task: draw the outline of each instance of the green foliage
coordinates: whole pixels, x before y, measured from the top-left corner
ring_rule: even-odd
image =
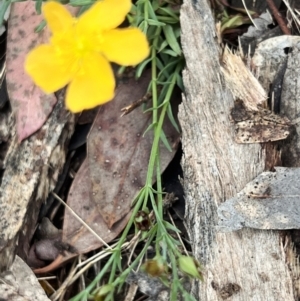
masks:
[[[248,25],[252,23],[252,20],[251,15],[255,15],[255,11],[250,11],[246,9],[236,8],[231,8],[234,9],[235,14],[228,14],[227,10],[225,8],[222,12],[222,13],[218,14],[217,19],[221,21],[221,27],[220,29],[222,34],[226,29],[233,29],[238,27],[242,25]]]
[[[151,67],[152,79],[149,89],[152,95],[152,122],[147,129],[154,131],[154,138],[149,162],[146,182],[134,202],[134,207],[132,215],[115,248],[108,261],[100,273],[89,286],[72,300],[77,301],[96,295],[95,287],[109,269],[108,285],[112,288],[105,297],[106,301],[113,300],[114,293],[124,282],[130,271],[136,267],[144,256],[149,245],[155,245],[156,254],[155,259],[144,263],[144,271],[156,271],[161,281],[169,286],[171,290],[170,300],[177,300],[178,293],[182,294],[186,300],[195,300],[184,288],[178,274],[181,255],[178,246],[181,244],[170,235],[179,232],[173,225],[165,221],[163,215],[163,191],[161,179],[160,158],[160,152],[159,145],[161,140],[169,150],[172,150],[162,129],[165,118],[169,118],[178,131],[179,129],[171,110],[171,97],[175,87],[183,88],[181,74],[185,63],[181,48],[180,41],[179,7],[162,0],[138,0],[133,6],[128,18],[129,23],[133,26],[139,27],[147,36],[151,49],[150,57],[136,67],[136,77],[140,76],[146,68]],[[135,216],[141,210],[146,210],[150,199],[154,214],[154,223],[149,231],[141,236],[140,241],[144,240],[144,245],[138,256],[133,260],[128,268],[123,271],[117,268],[121,260],[120,253],[129,231],[134,225]],[[153,177],[157,180],[156,192],[152,187]],[[167,266],[171,272],[167,277]]]
[[[148,129],[154,131],[154,137],[148,165],[147,177],[145,185],[140,191],[133,203],[134,205],[132,215],[117,244],[113,249],[108,249],[109,258],[93,281],[85,289],[72,299],[72,301],[91,300],[113,300],[115,292],[121,288],[131,270],[137,267],[140,262],[145,256],[147,249],[151,244],[155,246],[157,264],[154,268],[163,270],[164,278],[160,277],[162,281],[170,286],[171,292],[170,300],[175,301],[180,292],[186,300],[195,300],[184,288],[178,271],[186,269],[193,270],[193,274],[197,274],[193,269],[193,261],[183,260],[178,247],[180,243],[172,235],[180,232],[175,226],[164,220],[163,211],[163,200],[164,196],[161,177],[160,156],[160,140],[171,151],[170,145],[163,131],[164,118],[169,118],[178,131],[179,129],[171,110],[171,97],[176,86],[183,90],[181,74],[185,64],[180,42],[179,4],[172,0],[137,0],[133,6],[127,21],[133,26],[139,27],[147,36],[151,49],[150,57],[136,67],[136,76],[140,77],[145,69],[151,67],[152,78],[149,90],[152,96],[152,122]],[[135,216],[141,210],[146,211],[150,200],[154,215],[153,222],[151,228],[142,234],[139,238],[144,244],[142,249],[138,255],[124,271],[121,267],[121,250],[131,228],[135,226]],[[90,0],[70,0],[69,5],[80,6],[82,10],[95,2]],[[3,1],[0,8],[0,23],[7,8],[11,0]],[[38,0],[35,7],[40,11],[42,1]],[[153,178],[156,178],[156,191],[152,186]],[[96,287],[100,282],[106,284],[100,289]],[[153,271],[153,261],[151,265],[147,264]]]

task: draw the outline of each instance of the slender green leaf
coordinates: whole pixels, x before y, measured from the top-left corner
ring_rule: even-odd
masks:
[[[177,233],[181,233],[181,232],[177,227],[166,221],[164,221],[164,226],[165,224],[166,229],[173,231]]]
[[[178,57],[178,54],[174,51],[170,49],[165,49],[161,52],[164,54],[170,55],[170,56],[174,57]]]
[[[176,19],[178,23],[179,21],[179,12],[175,12],[173,9],[165,7],[159,7],[156,12],[158,13],[156,14],[167,16],[169,16],[172,17],[175,21]]]
[[[168,140],[167,139],[163,130],[162,129],[160,136],[161,140],[167,149],[171,152],[172,152],[172,149],[170,145]]]
[[[159,50],[158,48],[158,52],[160,52],[168,46],[168,42],[167,41],[163,41],[160,45]]]
[[[159,21],[167,24],[177,24],[178,22],[178,21],[170,17],[164,16],[160,16],[156,19]]]
[[[165,74],[163,75],[167,77],[165,78],[169,78],[171,75],[175,70],[178,63],[178,60],[172,60],[167,64],[166,64],[162,70],[161,69],[159,75],[158,73],[158,78],[160,78],[162,74]],[[168,83],[170,82],[169,80]]]
[[[178,132],[180,132],[179,127],[175,119],[173,114],[171,105],[169,104],[167,111],[167,115],[170,121],[174,127],[177,131]]]
[[[136,77],[139,78],[144,70],[148,63],[151,62],[152,58],[150,58],[145,60],[137,66],[136,73]]]
[[[46,21],[44,20],[43,19],[37,27],[36,27],[34,31],[37,33],[41,32],[45,27],[46,25]]]
[[[36,0],[35,5],[35,7],[37,14],[41,14],[41,10],[43,1],[41,0]]]
[[[168,25],[167,25],[162,28],[164,32],[166,39],[168,42],[170,46],[173,50],[179,57],[181,54],[181,49],[179,45],[178,41],[174,33],[172,26]]]
[[[92,0],[70,0],[69,3],[72,6],[90,6],[96,2]]]
[[[147,128],[143,134],[143,138],[145,136],[147,132],[154,128],[156,124],[152,123],[147,127]]]
[[[157,21],[157,17],[152,6],[151,2],[149,1],[148,0],[145,4],[147,7],[147,11],[148,9],[149,17],[152,19],[150,20]]]
[[[148,22],[144,21],[142,21],[138,27],[144,32],[142,33],[147,33],[147,32],[148,30],[148,26],[149,26]],[[147,35],[149,39],[149,35],[147,34]]]
[[[159,70],[162,70],[164,67],[164,65],[158,57],[156,57],[156,65]]]
[[[5,0],[7,1],[2,1],[0,5],[0,27],[3,24],[4,20],[4,18],[5,14],[11,3],[9,0]]]
[[[157,21],[157,20],[148,19],[147,21],[149,25],[151,25],[159,27],[161,26],[162,27],[166,25],[165,23]]]
[[[178,87],[179,87],[182,92],[184,92],[184,87],[182,77],[178,74],[177,73],[176,79],[176,83]]]

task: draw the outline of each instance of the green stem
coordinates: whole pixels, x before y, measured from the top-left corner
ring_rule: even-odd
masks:
[[[157,63],[156,61],[159,36],[162,30],[161,27],[157,27],[156,31],[155,32],[155,38],[154,38],[151,50],[151,60],[152,80],[152,84],[151,82],[152,88],[152,103],[153,113],[153,117],[152,121],[154,125],[157,123],[158,114],[157,110],[158,104],[157,85]]]
[[[94,288],[104,275],[107,271],[111,263],[114,259],[114,258],[115,257],[111,256],[108,261],[102,269],[101,271],[89,285],[86,289],[71,299],[70,301],[81,301],[83,297],[87,297]]]
[[[156,234],[156,231],[153,231],[153,232],[145,244],[142,250],[132,263],[131,263],[129,267],[125,269],[122,273],[113,283],[114,286],[116,286],[124,281],[127,276],[130,272],[140,261],[147,251],[147,250],[149,246],[153,240]]]
[[[178,284],[177,286],[178,278],[177,265],[175,257],[173,253],[174,252],[169,252],[169,257],[171,262],[172,274],[172,284],[170,296],[170,300],[172,301],[176,301],[177,299]]]
[[[157,152],[156,163],[156,175],[157,183],[156,188],[158,192],[157,195],[157,201],[158,213],[161,219],[163,219],[163,199],[162,194],[163,190],[162,186],[161,175],[160,149],[158,148]]]

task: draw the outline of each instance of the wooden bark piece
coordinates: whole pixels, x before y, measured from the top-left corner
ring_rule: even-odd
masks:
[[[267,39],[262,42],[258,44],[254,55],[252,59],[252,65],[256,72],[257,76],[259,76],[259,79],[265,89],[269,89],[270,85],[272,85],[274,79],[280,68],[280,65],[285,63],[287,55],[286,54],[286,49],[292,47],[297,44],[300,40],[300,36],[293,36],[283,35]]]
[[[218,229],[225,232],[238,230],[245,227],[260,229],[272,229],[276,230],[291,229],[300,229],[300,168],[292,168],[276,167],[276,172],[264,172],[254,179],[252,182],[248,183],[244,189],[231,199],[227,200],[218,207],[219,222],[218,223]]]
[[[51,301],[47,297],[45,293],[33,272],[27,265],[20,257],[16,256],[16,258],[11,268],[11,271],[7,272],[3,277],[0,282],[0,292],[1,296],[0,300],[26,301]]]
[[[293,121],[300,116],[300,83],[299,79],[300,61],[300,39],[298,36],[299,40],[293,46],[288,58],[287,70],[286,71],[283,82],[281,100],[281,112],[291,120]],[[284,144],[282,152],[282,157],[283,163],[287,166],[300,167],[300,124],[299,120],[295,124],[293,134],[289,140]]]
[[[300,39],[293,46],[288,55],[288,62],[282,86],[281,101],[281,112],[286,116],[292,120],[300,116],[300,83],[299,79],[300,61]],[[284,144],[282,150],[282,161],[285,167],[286,166],[300,167],[300,122],[294,124],[294,130],[290,138]],[[293,281],[293,285],[295,293],[295,300],[299,299],[300,294],[299,265],[299,258],[296,252],[294,245],[291,243],[286,246],[287,261],[291,271]],[[297,234],[295,230],[293,235]],[[299,249],[299,243],[298,245],[298,251]],[[295,242],[296,246],[297,242]]]
[[[246,229],[231,233],[217,233],[216,229],[217,217],[217,205],[233,196],[255,177],[263,171],[265,158],[264,151],[260,145],[252,144],[236,144],[233,139],[234,135],[234,130],[229,118],[230,110],[233,106],[233,100],[230,93],[226,88],[220,68],[217,40],[213,18],[207,1],[203,0],[194,1],[186,0],[181,12],[182,42],[187,64],[184,74],[185,94],[179,116],[182,129],[182,139],[184,154],[182,162],[184,171],[184,185],[186,197],[186,223],[192,245],[194,256],[205,266],[204,282],[193,282],[192,291],[197,300],[205,301],[224,300],[287,300],[294,300],[291,279],[285,262],[285,258],[279,233],[275,232]]]
[[[73,116],[64,110],[63,96],[61,93],[59,102],[43,127],[33,136],[19,144],[14,133],[14,140],[11,145],[5,164],[5,168],[0,189],[0,271],[6,271],[11,265],[18,248],[18,254],[25,259],[29,248],[29,242],[34,232],[40,207],[43,201],[45,201],[49,191],[53,189],[57,178],[63,166],[65,159],[65,145],[68,141],[73,130]]]
[[[232,119],[235,124],[235,141],[238,143],[254,143],[275,141],[285,139],[289,135],[290,121],[286,118],[272,113],[272,111],[261,108],[259,111],[251,111],[246,109],[242,101],[238,100],[235,104],[234,108],[231,110],[230,115]]]
[[[240,56],[232,53],[226,48],[225,49],[222,58],[223,63],[223,67],[221,69],[224,75],[227,87],[229,88],[235,98],[243,100],[245,107],[249,110],[258,111],[258,105],[264,105],[267,98],[267,94],[258,81],[247,67]]]

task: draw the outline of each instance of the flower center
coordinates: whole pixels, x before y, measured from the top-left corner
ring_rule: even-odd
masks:
[[[101,48],[103,41],[103,35],[99,32],[87,33],[83,34],[76,31],[76,25],[71,30],[61,35],[56,35],[51,37],[51,42],[55,49],[58,60],[60,60],[62,68],[65,69],[67,68],[71,73],[83,75],[85,72],[84,64],[84,60],[92,53],[101,52]]]

